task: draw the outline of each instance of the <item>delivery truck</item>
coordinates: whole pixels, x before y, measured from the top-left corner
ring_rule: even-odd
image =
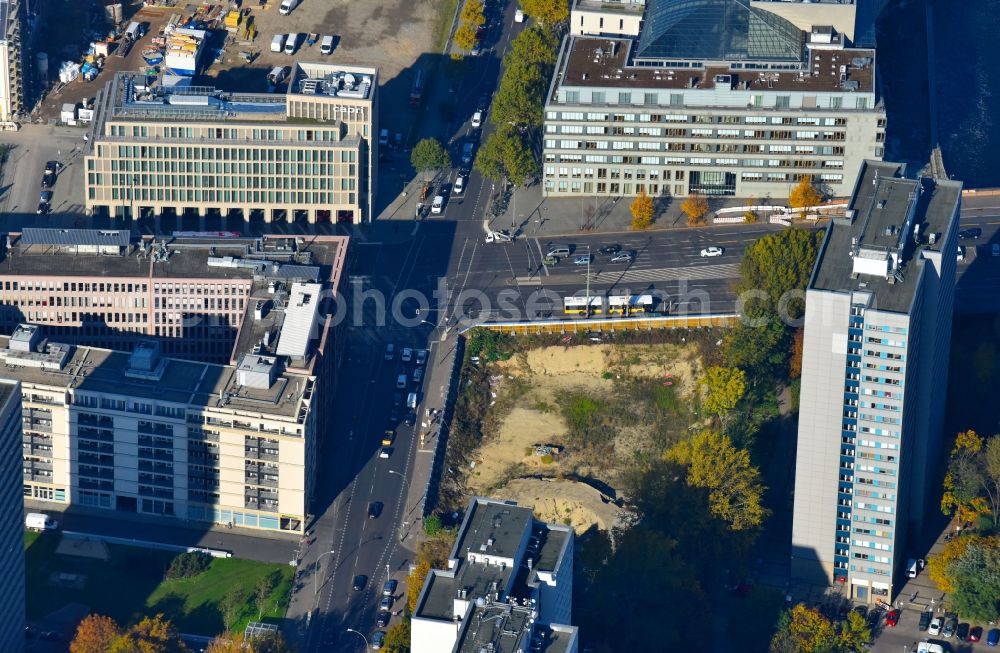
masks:
[[[58,522],[47,515],[43,513],[27,513],[25,519],[25,526],[26,530],[39,531],[54,530],[58,529]]]

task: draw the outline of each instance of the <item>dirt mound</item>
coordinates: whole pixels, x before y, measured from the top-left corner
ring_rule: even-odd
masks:
[[[604,501],[599,491],[581,482],[556,479],[549,480],[529,479],[514,479],[493,494],[495,498],[513,500],[522,506],[531,506],[539,520],[570,525],[580,535],[593,526],[603,530],[609,529],[616,524],[622,511],[612,503]]]

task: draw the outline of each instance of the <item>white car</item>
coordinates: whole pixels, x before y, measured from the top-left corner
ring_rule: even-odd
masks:
[[[461,194],[464,190],[465,183],[465,179],[464,175],[458,175],[452,188],[452,192],[455,194]]]
[[[943,621],[941,617],[934,617],[929,625],[927,633],[932,636],[936,636],[940,635],[943,625]]]
[[[444,196],[440,195],[434,197],[431,208],[431,214],[439,214],[443,213],[443,209],[445,200]]]
[[[416,360],[417,365],[425,365],[427,358],[427,350],[418,350]]]
[[[390,457],[392,449],[388,447],[380,447],[378,457],[381,459],[387,459]]]
[[[401,358],[402,362],[410,362],[412,358],[413,352],[412,348],[404,348],[402,351]]]
[[[718,257],[723,255],[724,251],[721,247],[711,246],[700,250],[700,257]]]
[[[482,111],[477,110],[474,114],[471,120],[471,126],[474,128],[480,128],[482,121]]]

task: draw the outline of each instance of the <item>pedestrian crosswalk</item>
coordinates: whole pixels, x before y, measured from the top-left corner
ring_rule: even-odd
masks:
[[[700,280],[734,278],[739,277],[739,264],[718,264],[668,268],[627,270],[623,272],[598,272],[592,273],[590,278],[593,283],[648,282],[655,281]]]

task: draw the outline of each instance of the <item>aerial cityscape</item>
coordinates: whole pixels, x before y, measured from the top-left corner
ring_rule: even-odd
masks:
[[[0,549],[0,653],[611,653],[676,651],[790,653],[962,653],[1000,647],[1000,129],[996,129],[1000,0],[0,0]],[[21,439],[22,493],[16,487],[16,440]]]

